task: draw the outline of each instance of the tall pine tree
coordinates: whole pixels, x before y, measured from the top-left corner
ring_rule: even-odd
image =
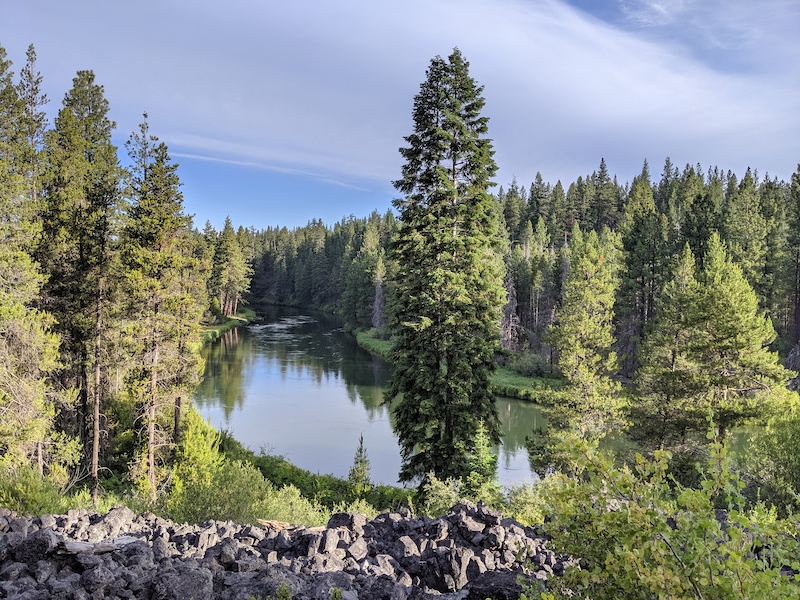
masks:
[[[198,371],[199,358],[189,349],[199,344],[199,322],[202,312],[199,300],[185,281],[186,271],[197,271],[197,260],[193,255],[190,237],[191,218],[184,214],[177,165],[171,162],[166,145],[150,134],[146,119],[126,144],[132,163],[130,185],[132,195],[128,221],[123,231],[122,259],[125,275],[126,316],[129,320],[128,335],[135,366],[128,374],[128,389],[139,407],[146,434],[137,478],[154,501],[160,479],[157,460],[176,438],[168,434],[169,426],[178,427],[180,422],[180,399],[197,380],[190,375]],[[174,421],[164,418],[166,409],[176,407]]]
[[[100,410],[107,359],[108,300],[115,281],[110,272],[116,242],[115,215],[121,200],[121,169],[118,163],[117,149],[110,139],[115,123],[108,118],[109,106],[102,86],[97,84],[92,71],[78,71],[46,142],[48,168],[42,212],[43,230],[37,256],[48,278],[42,293],[44,306],[56,317],[58,333],[62,336],[62,385],[79,389],[80,406],[78,428],[92,453],[87,459],[92,480],[93,498],[97,500],[101,414]]]
[[[478,426],[482,421],[491,440],[498,437],[498,419],[489,382],[499,341],[500,311],[504,301],[502,221],[498,202],[487,192],[496,169],[491,142],[487,137],[488,119],[480,114],[484,106],[481,88],[469,74],[468,65],[458,48],[447,59],[433,58],[413,104],[414,132],[405,138],[408,145],[400,150],[406,162],[395,186],[405,197],[394,202],[402,220],[392,251],[398,268],[392,278],[393,290],[391,329],[395,336],[394,371],[387,396],[392,399],[403,460],[400,478],[405,481],[424,478],[430,472],[441,478],[465,476],[469,454]]]

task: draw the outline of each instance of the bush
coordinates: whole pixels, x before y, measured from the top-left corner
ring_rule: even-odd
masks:
[[[747,511],[741,491],[744,484],[733,470],[725,445],[715,442],[709,445],[710,457],[702,472],[698,488],[684,487],[668,477],[669,452],[657,451],[651,461],[638,455],[636,466],[616,468],[610,456],[598,450],[598,445],[567,432],[558,433],[561,451],[571,457],[570,469],[552,475],[545,495],[544,512],[550,516],[547,526],[552,550],[580,558],[580,567],[567,567],[563,577],[548,580],[549,591],[529,590],[529,598],[571,597],[601,599],[634,598],[797,598],[797,582],[781,573],[782,566],[800,569],[796,523],[778,520],[774,513],[759,506]]]
[[[65,511],[66,503],[61,491],[57,486],[42,476],[32,467],[24,467],[19,469],[15,473],[5,470],[0,471],[0,505],[21,514],[37,515],[46,514],[59,514]]]
[[[420,508],[422,513],[427,516],[434,517],[444,514],[463,497],[461,490],[461,484],[460,480],[450,478],[444,481],[437,478],[433,473],[429,473],[427,480],[423,485],[422,490],[422,503]]]
[[[522,352],[513,356],[508,362],[507,368],[512,371],[520,375],[527,377],[540,377],[550,373],[551,369],[548,360],[544,357],[540,355],[526,352]]]

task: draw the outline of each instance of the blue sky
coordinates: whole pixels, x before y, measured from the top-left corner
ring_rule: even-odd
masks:
[[[499,167],[496,182],[506,185],[514,178],[527,187],[539,170],[546,181],[568,183],[595,170],[603,157],[622,183],[630,180],[648,159],[653,177],[658,179],[666,156],[681,168],[688,163],[742,173],[749,166],[787,181],[800,161],[800,1],[787,0],[339,0],[335,2],[256,0],[140,0],[132,3],[101,0],[0,0],[0,39],[18,71],[24,63],[27,45],[34,42],[52,117],[78,69],[93,69],[109,100],[119,148],[147,111],[152,132],[166,142],[180,169],[186,207],[200,228],[207,219],[218,228],[228,214],[236,225],[296,227],[318,217],[331,224],[350,214],[360,217],[389,209],[402,162],[398,149],[412,129],[411,106],[431,58],[459,47],[471,65],[471,75],[485,87],[486,109]]]

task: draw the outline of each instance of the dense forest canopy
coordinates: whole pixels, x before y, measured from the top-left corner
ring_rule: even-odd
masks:
[[[652,177],[647,160],[633,182],[621,184],[601,157],[596,169],[572,182],[548,183],[540,173],[528,186],[513,180],[491,193],[495,171],[481,92],[459,51],[432,61],[414,104],[414,128],[401,151],[406,163],[397,183],[396,211],[346,218],[332,225],[315,220],[296,228],[235,228],[229,218],[219,232],[208,223],[200,231],[184,211],[179,174],[165,144],[150,132],[146,114],[125,145],[130,165],[122,168],[103,88],[91,71],[78,71],[52,125],[47,121],[33,46],[18,76],[0,47],[0,468],[3,480],[32,474],[61,490],[87,484],[96,503],[102,488],[134,486],[139,496],[179,511],[217,477],[253,477],[241,462],[222,470],[215,439],[192,412],[190,399],[201,372],[201,327],[233,317],[241,306],[288,305],[335,311],[350,331],[366,331],[393,344],[396,373],[390,392],[403,450],[403,479],[434,484],[441,479],[464,480],[477,495],[492,482],[490,443],[498,434],[489,379],[498,362],[524,375],[562,377],[567,385],[548,395],[554,423],[576,428],[584,445],[621,430],[655,461],[646,466],[648,481],[664,477],[664,450],[686,461],[670,463],[674,486],[691,486],[695,459],[709,455],[728,465],[719,444],[741,424],[770,424],[741,465],[755,494],[784,514],[794,509],[800,489],[800,466],[790,450],[800,428],[793,370],[800,366],[800,167],[787,183],[748,168],[744,173],[665,161],[660,176]],[[360,472],[368,471],[362,442]],[[564,458],[548,454],[551,468]]]

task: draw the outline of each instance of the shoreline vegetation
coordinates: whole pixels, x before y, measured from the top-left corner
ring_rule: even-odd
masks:
[[[245,325],[253,321],[257,316],[255,311],[249,308],[240,308],[236,314],[227,318],[222,323],[211,325],[202,325],[201,332],[202,345],[210,343],[216,340],[223,334],[238,326]]]
[[[515,399],[522,400],[544,405],[550,404],[552,394],[563,387],[563,380],[557,377],[529,376],[520,374],[505,366],[498,366],[491,379],[495,395]],[[380,338],[377,330],[371,329],[369,330],[359,330],[352,332],[359,346],[391,363],[392,341]]]

